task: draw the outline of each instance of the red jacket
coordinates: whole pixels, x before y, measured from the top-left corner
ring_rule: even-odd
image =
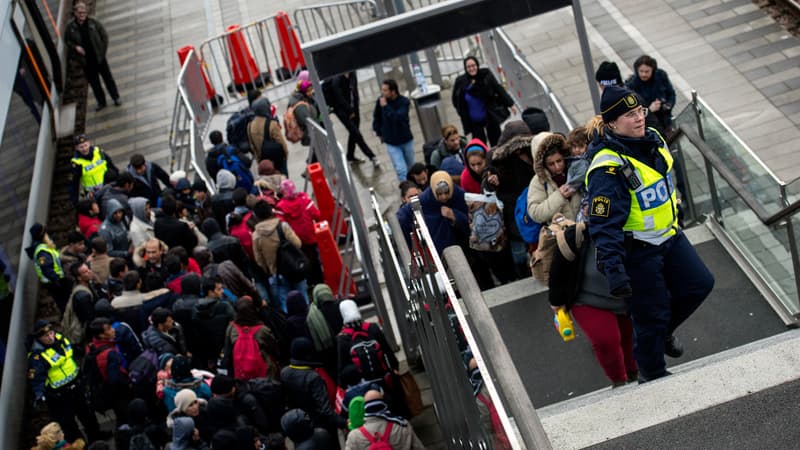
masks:
[[[277,215],[290,225],[292,229],[300,239],[303,244],[316,244],[316,238],[314,228],[314,221],[319,220],[320,216],[320,212],[316,206],[306,193],[302,192],[296,194],[291,198],[282,198],[277,205]]]
[[[101,226],[102,222],[98,217],[87,216],[79,214],[78,217],[78,223],[80,231],[87,239],[89,239],[98,232],[99,227]]]
[[[252,242],[252,234],[253,230],[250,229],[247,224],[248,220],[252,217],[253,213],[249,212],[243,216],[241,222],[235,225],[229,225],[229,235],[238,239],[251,262],[255,260],[255,257]]]
[[[112,384],[124,384],[127,379],[127,371],[122,365],[122,358],[115,341],[103,340],[93,338],[92,342],[86,346],[86,355],[89,355],[93,349],[97,349],[104,348],[96,356],[96,361],[101,377],[105,383]]]

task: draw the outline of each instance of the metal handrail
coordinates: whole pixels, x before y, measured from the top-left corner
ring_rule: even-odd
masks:
[[[373,0],[346,0],[348,1],[332,2],[303,6],[295,9],[292,14],[294,21],[294,26],[300,34],[302,40],[309,41],[322,36],[319,29],[319,23],[321,23],[325,29],[328,36],[344,30],[337,30],[335,24],[331,24],[326,18],[323,11],[328,10],[338,13],[340,23],[345,26],[349,20],[350,25],[356,25],[355,21],[351,15],[346,21],[341,11],[343,9],[354,9],[357,14],[359,8],[370,11],[370,17],[375,18],[379,17],[377,3]],[[310,21],[305,15],[310,14],[313,19],[311,20],[317,29],[317,37],[310,36]],[[359,20],[359,25],[364,25],[365,23]],[[356,15],[360,20],[360,15]],[[319,21],[315,20],[319,17]]]
[[[423,248],[430,257],[437,280],[442,287],[457,318],[462,327],[462,331],[482,374],[490,374],[488,367],[481,348],[473,331],[467,324],[467,316],[450,282],[446,278],[446,271],[441,259],[433,244],[433,239],[426,225],[418,196],[411,200],[412,209],[414,214],[415,228],[420,238]],[[513,449],[523,448],[518,441],[513,427],[494,381],[490,376],[484,376],[484,384],[492,399],[504,429],[508,431],[508,437]]]

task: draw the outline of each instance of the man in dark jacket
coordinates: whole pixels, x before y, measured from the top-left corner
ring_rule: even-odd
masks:
[[[396,81],[388,78],[381,84],[381,95],[377,101],[373,115],[373,129],[380,139],[386,146],[399,181],[404,181],[407,176],[407,170],[414,162],[414,153],[413,136],[410,129],[409,116],[410,103],[407,97],[400,95]]]
[[[187,355],[185,338],[181,327],[173,319],[172,312],[168,309],[161,307],[154,309],[151,315],[151,326],[141,334],[144,347],[151,349],[160,355],[166,353],[171,353],[174,355]]]
[[[124,207],[117,201],[113,199],[108,202],[108,209],[106,218],[98,230],[98,235],[104,239],[108,245],[108,255],[112,257],[128,258],[132,251],[128,238],[128,230],[127,225],[124,220],[125,212]]]
[[[131,197],[143,197],[149,199],[152,205],[158,204],[157,203],[162,191],[159,181],[166,187],[171,187],[169,176],[166,171],[156,164],[145,160],[144,156],[138,153],[131,156],[127,171],[134,177],[134,186],[129,195]]]
[[[354,152],[357,144],[366,157],[367,156],[374,165],[378,164],[376,156],[366,143],[359,129],[360,118],[359,109],[359,101],[358,82],[355,70],[337,76],[330,80],[330,91],[332,95],[333,104],[329,105],[347,130],[349,134],[347,145],[347,161],[354,163],[364,162],[357,158]]]
[[[87,6],[83,1],[77,1],[74,6],[74,19],[68,22],[64,36],[70,59],[77,60],[84,67],[84,71],[97,101],[96,112],[106,107],[106,97],[100,82],[100,76],[102,76],[107,90],[116,106],[121,105],[120,95],[110,70],[106,56],[108,45],[108,34],[100,22],[93,18],[89,18]]]
[[[128,222],[132,221],[133,215],[132,209],[129,203],[130,193],[134,184],[134,179],[128,172],[124,172],[116,176],[115,182],[104,185],[102,189],[96,193],[95,198],[100,208],[100,213],[101,217],[105,217],[108,210],[110,200],[116,200],[121,204],[125,211],[126,217]]]
[[[180,220],[176,217],[177,209],[177,201],[172,197],[168,196],[163,198],[162,203],[162,215],[156,219],[154,226],[154,231],[156,238],[161,240],[169,247],[182,246],[187,252],[191,253],[197,244],[197,237],[191,229],[190,225]]]
[[[111,321],[111,325],[114,330],[115,335],[114,339],[123,358],[122,365],[127,369],[132,361],[142,353],[143,349],[142,345],[137,333],[130,324],[124,321],[120,321],[116,314],[116,312],[107,299],[99,299],[94,307],[96,318],[105,318]]]
[[[86,353],[86,358],[94,358],[94,362],[97,366],[107,400],[106,404],[114,409],[117,419],[124,423],[127,416],[127,405],[131,396],[127,371],[124,366],[124,359],[118,348],[115,339],[115,331],[110,320],[106,318],[95,318],[89,325],[88,330],[91,341],[87,346]],[[95,409],[99,410],[100,405],[94,405]]]
[[[201,277],[193,273],[185,275],[181,281],[181,294],[175,301],[172,307],[173,318],[182,325],[187,341],[187,345],[190,351],[198,349],[194,342],[195,335],[192,320],[191,320],[193,309],[201,297],[202,287],[202,281]]]
[[[223,290],[221,279],[204,279],[206,297],[201,299],[194,305],[191,318],[193,334],[193,345],[195,366],[203,369],[214,368],[224,344],[227,327],[234,317],[234,310],[230,303],[223,299]]]
[[[200,229],[208,239],[207,247],[212,253],[214,261],[232,261],[245,275],[249,274],[248,260],[240,241],[234,237],[221,234],[220,226],[215,219],[209,218],[204,221]]]
[[[222,232],[227,233],[227,229],[225,226],[225,217],[234,210],[235,206],[233,202],[233,192],[236,187],[236,177],[229,170],[221,169],[217,172],[216,182],[218,190],[216,194],[211,197],[211,207],[213,212],[213,216],[216,220]]]
[[[347,421],[335,413],[329,399],[324,381],[311,367],[320,365],[314,359],[314,349],[312,341],[305,337],[295,338],[291,345],[291,355],[290,366],[282,368],[280,377],[287,396],[287,407],[292,408],[299,408],[308,413],[315,427],[323,428],[332,436],[337,436],[337,429],[344,429]],[[328,448],[339,448],[338,441],[334,443],[332,438]]]

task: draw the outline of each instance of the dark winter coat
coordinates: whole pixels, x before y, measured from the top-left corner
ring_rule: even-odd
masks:
[[[193,307],[191,320],[193,340],[193,358],[200,363],[212,361],[216,361],[223,347],[227,328],[234,316],[234,310],[229,302],[210,298],[203,298]]]
[[[321,377],[311,368],[290,365],[281,369],[280,378],[287,396],[287,407],[292,408],[298,408],[307,412],[316,426],[329,430],[343,427],[347,424],[342,417],[336,415],[328,397],[326,386]]]
[[[109,39],[106,31],[102,24],[93,18],[87,17],[85,22],[88,27],[90,40],[93,48],[92,49],[98,63],[105,61]],[[77,45],[83,45],[80,30],[80,26],[74,18],[67,24],[64,36],[65,42],[71,59],[75,59],[81,62],[81,64],[85,64],[86,60],[85,56],[77,53],[75,49]]]
[[[655,69],[652,77],[646,82],[642,81],[635,73],[626,83],[626,86],[643,97],[645,106],[647,106],[658,98],[663,103],[674,107],[676,99],[676,94],[672,84],[666,72],[661,69]]]
[[[513,100],[499,83],[489,69],[485,68],[479,68],[474,86],[469,91],[470,95],[477,98],[483,102],[487,111],[498,107],[509,108],[514,105]],[[465,97],[470,81],[468,74],[464,73],[458,77],[454,83],[452,94],[452,102],[461,120],[463,128],[467,132],[472,129],[469,108]],[[487,118],[491,121],[491,114],[487,114]]]
[[[194,232],[190,229],[189,225],[175,217],[162,215],[156,219],[154,226],[154,231],[156,238],[162,240],[169,248],[181,246],[191,255],[194,248],[197,244],[197,237]]]
[[[375,109],[373,115],[373,122],[372,126],[374,131],[381,139],[386,144],[398,146],[413,140],[413,135],[410,128],[409,117],[409,113],[410,103],[408,98],[400,95],[393,100],[388,100],[385,106],[380,106],[380,98],[376,102]]]
[[[507,232],[512,239],[522,240],[514,218],[514,209],[517,199],[529,184],[535,174],[532,164],[525,161],[518,155],[523,152],[532,160],[530,147],[532,136],[516,136],[504,144],[493,149],[490,155],[492,171],[498,175],[499,183],[495,190],[497,197],[507,206],[503,209],[504,221]]]
[[[213,257],[213,261],[221,262],[230,260],[245,274],[249,274],[248,259],[241,244],[237,238],[222,234],[219,224],[214,221],[208,220],[203,223],[201,228],[203,232],[208,238],[207,249],[212,252]]]
[[[149,199],[152,206],[157,204],[162,191],[159,181],[166,187],[171,187],[168,173],[157,164],[145,161],[146,169],[144,174],[140,175],[128,164],[127,170],[134,177],[134,185],[129,195],[131,197],[143,197]]]
[[[115,212],[120,210],[124,210],[123,206],[117,201],[113,199],[109,201],[106,219],[98,230],[98,234],[105,239],[108,245],[108,256],[115,257],[127,258],[129,249],[128,230],[125,224],[124,220],[115,221],[112,217]]]
[[[142,342],[145,348],[152,349],[159,355],[166,353],[170,353],[174,355],[186,354],[186,344],[184,334],[179,324],[176,323],[172,329],[167,333],[163,333],[157,329],[153,324],[142,333]]]
[[[368,336],[368,340],[374,340],[378,343],[384,354],[388,360],[390,370],[399,370],[399,363],[394,353],[391,349],[380,326],[374,323],[369,323],[369,327],[367,331]],[[350,352],[350,350],[353,344],[351,336],[341,333],[337,337],[338,368],[339,367],[338,373],[341,374],[344,368],[353,363]],[[342,328],[352,328],[359,329],[362,325],[360,322],[353,324],[345,324]]]
[[[423,215],[437,250],[440,254],[447,247],[454,245],[466,245],[469,235],[468,207],[465,201],[464,192],[460,187],[453,185],[453,196],[445,203],[440,203],[435,197],[430,187],[425,189],[419,197]],[[397,217],[406,238],[407,245],[411,248],[410,236],[413,229],[413,212],[410,204],[405,204],[397,211]],[[448,206],[453,210],[456,220],[453,222],[441,215],[441,206]]]

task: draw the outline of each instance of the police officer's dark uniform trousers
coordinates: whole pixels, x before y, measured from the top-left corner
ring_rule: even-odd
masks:
[[[635,334],[634,354],[640,371],[640,380],[645,381],[666,375],[664,352],[667,339],[697,308],[711,291],[714,282],[713,277],[679,228],[677,220],[677,198],[671,175],[673,160],[662,137],[649,128],[643,138],[626,138],[609,133],[589,148],[592,161],[586,177],[590,200],[589,211],[590,233],[596,244],[598,268],[607,276],[611,294],[626,297],[633,319]]]

